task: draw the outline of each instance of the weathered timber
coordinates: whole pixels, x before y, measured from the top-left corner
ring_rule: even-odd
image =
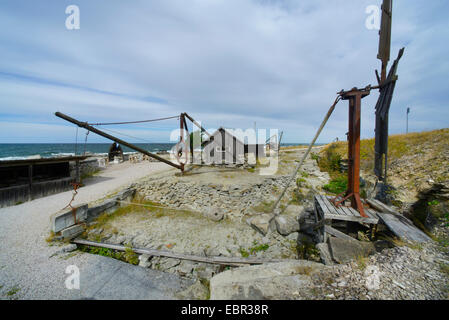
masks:
[[[324,220],[336,220],[356,222],[360,223],[373,224],[378,224],[379,219],[376,215],[372,215],[371,212],[367,213],[367,217],[362,217],[354,208],[341,206],[337,208],[333,204],[328,197],[319,195],[315,195],[316,204],[319,208],[324,214]]]
[[[384,213],[377,213],[381,220],[387,227],[393,233],[398,237],[402,239],[419,242],[427,242],[431,240],[425,233],[413,225],[411,221],[405,217],[400,215],[394,215],[390,213]]]
[[[400,214],[399,213],[389,206],[376,199],[369,199],[368,198],[367,203],[375,209],[381,212],[387,212],[396,215]]]
[[[325,226],[325,232],[326,232],[331,235],[338,238],[348,240],[357,240],[353,238],[338,230],[330,226]]]
[[[284,262],[289,260],[272,259],[274,260],[247,259],[228,257],[207,257],[183,254],[167,251],[153,249],[141,248],[131,248],[135,253],[142,254],[146,254],[152,256],[164,257],[177,259],[182,260],[186,260],[198,262],[231,266],[251,265],[255,265],[267,263]],[[76,244],[106,248],[119,251],[125,251],[126,247],[122,245],[109,244],[96,242],[80,239],[75,239],[71,242]]]

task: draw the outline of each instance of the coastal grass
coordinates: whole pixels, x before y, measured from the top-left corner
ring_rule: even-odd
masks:
[[[418,155],[422,155],[428,152],[431,152],[438,155],[446,152],[449,145],[449,128],[425,132],[414,133],[394,135],[388,136],[388,161],[392,163],[403,157]],[[341,141],[327,145],[318,155],[320,168],[325,171],[336,171],[340,161],[347,158],[348,146],[347,142]],[[360,146],[360,168],[366,172],[374,170],[374,149],[375,139],[362,139]],[[424,165],[437,168],[446,164],[435,161]],[[447,173],[444,175],[435,177],[437,182],[447,180],[449,176]]]

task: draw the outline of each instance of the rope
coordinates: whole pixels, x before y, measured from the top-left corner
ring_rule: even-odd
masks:
[[[87,139],[90,131],[87,130],[86,133],[84,145],[84,148],[83,155],[87,154],[86,153],[86,149]]]
[[[170,117],[155,119],[147,120],[135,121],[123,122],[105,123],[97,123],[91,124],[93,123],[88,123],[89,125],[94,126],[116,125],[132,124],[143,123],[153,122],[166,120],[173,119],[179,119],[180,116],[172,116],[174,117]]]
[[[76,128],[76,132],[75,147],[75,151],[74,155],[76,156],[77,152],[78,136],[78,125]]]
[[[273,206],[271,211],[273,215],[271,219],[269,220],[271,220],[278,214],[275,211],[281,200],[284,196],[288,188],[292,182],[295,178],[297,174],[311,150],[327,122],[334,110],[337,103],[341,100],[341,96],[339,95],[338,95],[334,103],[330,108],[316,134],[314,138],[310,144],[306,152],[298,165],[293,173],[290,177],[288,181],[281,194]]]
[[[124,136],[135,139],[143,141],[147,143],[148,143],[152,144],[150,143],[153,143],[148,140],[141,138],[129,135],[116,131],[108,129],[103,128],[104,131],[109,131],[109,132]]]

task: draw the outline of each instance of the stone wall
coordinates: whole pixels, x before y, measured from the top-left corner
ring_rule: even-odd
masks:
[[[288,176],[281,176],[264,179],[261,183],[249,185],[224,185],[213,183],[203,184],[192,182],[184,182],[168,179],[153,181],[142,183],[137,186],[137,196],[152,201],[169,206],[178,207],[199,211],[208,210],[212,208],[219,208],[223,210],[227,216],[234,216],[239,217],[251,212],[249,208],[259,205],[264,202],[273,202],[276,198],[275,194],[284,187],[288,180]]]

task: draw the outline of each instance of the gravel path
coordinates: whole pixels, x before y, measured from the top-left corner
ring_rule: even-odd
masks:
[[[15,206],[0,209],[0,299],[75,299],[85,297],[82,290],[66,290],[65,281],[68,276],[65,272],[68,265],[76,265],[81,270],[81,284],[83,284],[83,270],[88,270],[92,263],[97,261],[100,257],[77,252],[76,253],[54,254],[61,251],[62,247],[57,245],[49,246],[45,239],[48,237],[50,229],[50,216],[67,205],[72,197],[72,192],[68,191]],[[166,164],[145,162],[137,164],[124,163],[110,167],[95,177],[86,182],[86,186],[80,189],[74,204],[89,203],[105,197],[150,174],[167,170],[174,170]]]

